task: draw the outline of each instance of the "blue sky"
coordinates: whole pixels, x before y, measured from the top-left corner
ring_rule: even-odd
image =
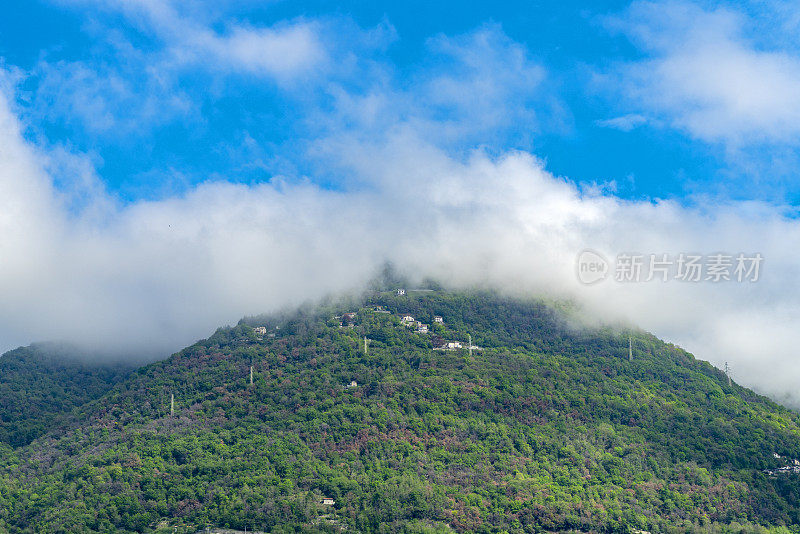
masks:
[[[797,200],[796,131],[765,142],[760,132],[742,142],[723,134],[706,135],[681,120],[694,107],[716,105],[703,90],[661,103],[658,94],[692,73],[678,73],[664,80],[638,78],[649,62],[680,60],[679,43],[656,44],[658,40],[679,41],[699,23],[716,41],[707,46],[740,47],[749,54],[780,54],[795,47],[776,36],[773,43],[756,42],[745,32],[753,26],[753,9],[734,4],[726,8],[681,3],[653,4],[554,2],[369,2],[221,2],[175,3],[166,11],[147,1],[62,1],[21,3],[6,6],[0,24],[0,55],[16,86],[16,106],[30,138],[89,158],[107,189],[124,201],[169,196],[213,177],[246,184],[270,180],[277,174],[294,179],[305,177],[333,187],[345,187],[347,178],[319,170],[328,164],[309,153],[309,145],[327,133],[318,123],[337,116],[335,95],[344,90],[354,97],[373,92],[404,92],[418,104],[409,113],[445,121],[482,121],[483,115],[468,116],[463,107],[486,105],[505,117],[492,123],[473,125],[446,146],[455,153],[481,147],[491,151],[526,150],[545,160],[549,171],[584,185],[610,187],[623,198],[676,198],[689,203],[697,194],[792,203]],[[223,57],[179,59],[173,56],[199,44],[179,42],[186,28],[222,39],[240,29],[289,31],[292,27],[310,27],[329,64],[297,65],[298,72],[257,71],[244,65],[226,71]],[[492,75],[490,62],[501,64],[518,51],[526,64],[500,65],[510,86],[497,102],[463,102],[454,106],[416,90],[442,73],[465,85],[469,77]],[[480,50],[468,39],[481,31],[491,34],[491,49]],[[465,48],[461,57],[436,46],[460,41]],[[540,69],[534,80],[514,69]],[[738,19],[739,28],[726,28],[727,18]],[[349,65],[337,71],[337,60]]]
[[[730,362],[736,379],[780,398],[797,390],[796,336],[800,305],[800,220],[796,215],[800,192],[800,7],[782,0],[727,3],[684,0],[609,2],[366,3],[139,0],[52,0],[6,3],[0,23],[0,350],[40,340],[63,340],[111,353],[163,356],[241,318],[359,289],[389,261],[415,281],[431,276],[452,288],[487,287],[515,295],[566,298],[577,302],[591,319],[637,325],[679,344],[720,366]],[[582,285],[575,275],[576,258],[587,248],[612,259],[621,254],[761,254],[763,275],[753,284],[660,282]]]

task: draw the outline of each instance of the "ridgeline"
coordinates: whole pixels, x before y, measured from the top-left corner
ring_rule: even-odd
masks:
[[[0,528],[13,532],[198,532],[207,526],[275,532],[800,532],[800,476],[789,469],[770,475],[800,458],[800,416],[728,380],[720,370],[644,332],[581,328],[569,319],[569,311],[551,303],[515,300],[482,293],[460,294],[432,291],[400,295],[380,291],[358,300],[302,309],[292,314],[248,318],[161,361],[140,368],[73,410],[67,423],[5,445],[0,456]],[[30,425],[25,414],[3,424]]]

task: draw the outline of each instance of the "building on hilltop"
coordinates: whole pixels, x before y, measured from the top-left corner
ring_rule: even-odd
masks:
[[[346,325],[348,327],[352,327],[355,325],[356,313],[354,312],[350,312],[348,313],[344,313],[342,316],[342,325]]]
[[[254,333],[258,335],[264,335],[268,332],[265,326],[258,326],[253,328]]]
[[[434,316],[434,323],[443,324],[443,318],[440,316]]]
[[[452,341],[446,340],[438,336],[434,335],[432,338],[432,342],[434,349],[439,350],[453,350],[463,348],[462,342],[458,341]]]

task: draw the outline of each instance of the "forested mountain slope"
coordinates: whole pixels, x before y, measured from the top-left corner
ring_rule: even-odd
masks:
[[[121,361],[109,361],[95,357],[87,358],[72,347],[56,344],[43,343],[15,349],[0,356],[0,442],[15,447],[27,444],[53,427],[60,417],[70,413],[73,409],[99,397],[108,391],[112,386],[128,376],[135,366]]]
[[[3,453],[0,471],[0,526],[11,531],[195,531],[207,525],[263,531],[440,532],[542,532],[547,531],[650,532],[800,530],[800,475],[769,476],[762,471],[800,458],[800,419],[796,414],[727,380],[721,371],[646,333],[579,328],[549,304],[508,299],[489,294],[427,292],[401,296],[379,292],[354,303],[308,308],[286,316],[250,318],[164,360],[141,368],[101,398],[82,407],[72,431],[52,433],[23,448]],[[466,344],[469,337],[479,349],[435,349],[446,342]],[[633,361],[628,358],[628,335],[632,335]],[[169,414],[171,394],[175,396],[174,416]],[[430,330],[420,334],[418,320]]]

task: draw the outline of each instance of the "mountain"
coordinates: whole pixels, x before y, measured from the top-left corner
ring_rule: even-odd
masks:
[[[135,368],[132,364],[120,361],[109,361],[96,356],[88,357],[75,348],[61,344],[43,343],[15,349],[0,356],[0,442],[15,447],[26,445],[55,426],[57,422],[75,408],[100,397],[128,375]]]
[[[457,294],[426,290],[402,295],[375,292],[361,299],[306,308],[285,315],[248,318],[159,362],[141,367],[102,396],[75,409],[70,424],[0,457],[0,528],[13,532],[195,532],[207,526],[276,532],[636,532],[800,532],[800,476],[792,472],[795,459],[800,459],[800,416],[728,380],[720,370],[642,331],[582,327],[568,304],[518,300],[485,293]],[[419,333],[417,320],[428,326],[429,333]],[[463,346],[444,351],[447,342]]]

